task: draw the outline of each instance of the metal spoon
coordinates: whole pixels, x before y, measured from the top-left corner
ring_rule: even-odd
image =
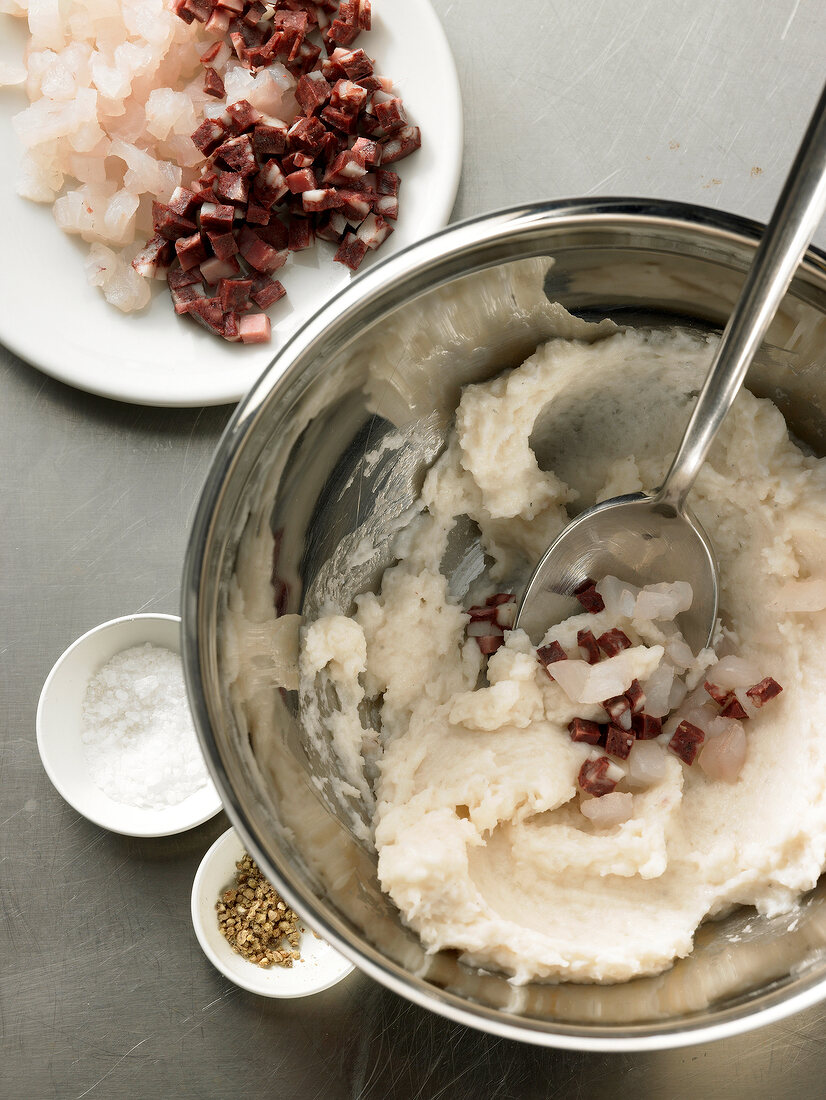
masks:
[[[514,623],[538,643],[549,627],[571,614],[573,593],[589,577],[597,580],[609,574],[640,585],[663,581],[688,580],[695,594],[691,609],[680,617],[681,629],[695,652],[710,642],[718,605],[718,572],[712,541],[685,505],[686,498],[809,243],[826,210],[826,92],[824,88],[721,340],[687,427],[662,486],[652,494],[640,493],[614,498],[585,511],[569,524],[546,552],[530,578]]]

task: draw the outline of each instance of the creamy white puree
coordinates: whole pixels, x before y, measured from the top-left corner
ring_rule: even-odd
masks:
[[[783,694],[747,723],[747,759],[737,783],[711,782],[697,765],[688,768],[669,752],[662,780],[634,793],[632,818],[620,825],[600,831],[580,811],[576,780],[582,761],[599,750],[572,742],[566,727],[573,716],[593,717],[542,672],[527,636],[515,630],[488,663],[488,686],[476,686],[483,663],[476,641],[466,639],[464,606],[524,575],[569,518],[565,506],[658,485],[667,467],[677,430],[713,351],[711,341],[678,332],[646,334],[628,330],[592,343],[553,338],[517,369],[463,392],[446,449],[425,478],[419,514],[396,541],[397,563],[385,572],[379,593],[359,596],[354,617],[326,614],[304,630],[301,659],[302,693],[308,699],[321,672],[341,704],[330,729],[343,774],[372,809],[380,882],[429,950],[456,948],[472,964],[503,969],[518,981],[540,978],[608,982],[658,972],[691,950],[694,931],[703,919],[743,903],[769,915],[784,911],[814,885],[826,860],[826,739],[822,730],[826,684],[826,465],[796,448],[775,405],[742,392],[693,491],[693,508],[716,542],[722,583],[720,652],[737,652],[785,685]],[[554,472],[541,469],[529,442],[537,417],[563,401],[572,379],[593,378],[588,419],[567,421],[567,460]],[[486,586],[456,600],[439,568],[451,530],[460,515],[475,520],[491,565]],[[640,649],[641,679],[660,661],[659,640],[641,625],[585,615],[548,634],[566,641],[583,625],[599,630],[620,624]],[[649,379],[673,398],[640,423],[629,380]],[[717,657],[708,651],[688,670],[690,688]],[[381,710],[378,730],[363,717],[365,699]],[[364,765],[365,745],[377,778],[370,783]]]

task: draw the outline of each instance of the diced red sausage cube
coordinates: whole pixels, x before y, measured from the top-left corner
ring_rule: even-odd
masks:
[[[271,335],[271,326],[269,318],[265,313],[258,314],[248,314],[240,318],[239,323],[240,339],[244,344],[269,342]]]
[[[204,92],[209,95],[220,99],[224,97],[225,93],[225,89],[223,80],[214,68],[207,66],[204,72]]]
[[[246,278],[223,278],[218,284],[218,292],[224,312],[232,312],[241,313],[249,308],[253,280]]]
[[[594,664],[600,662],[601,656],[598,643],[592,631],[588,630],[579,630],[577,636],[577,642],[580,648],[584,650],[587,663]]]
[[[593,760],[586,760],[581,767],[578,777],[578,784],[583,791],[596,797],[600,797],[613,791],[618,781],[608,777],[607,773],[611,763],[606,755]]]
[[[602,734],[599,724],[593,721],[575,717],[569,724],[568,728],[573,741],[594,744],[599,744]]]
[[[668,744],[669,749],[688,765],[692,765],[705,736],[704,732],[698,727],[687,721],[681,721]]]
[[[209,253],[200,233],[197,232],[188,237],[178,238],[175,242],[175,248],[181,267],[185,270],[189,270],[199,265],[209,257]]]
[[[247,177],[235,172],[220,172],[215,187],[216,194],[219,198],[236,205],[245,205],[249,196],[249,181]]]
[[[273,280],[264,275],[259,275],[253,281],[251,293],[252,300],[262,309],[267,309],[286,294],[286,290],[278,280]]]

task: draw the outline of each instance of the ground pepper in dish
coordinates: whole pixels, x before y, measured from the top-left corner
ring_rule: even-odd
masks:
[[[236,865],[235,883],[224,892],[215,905],[220,930],[234,950],[248,960],[265,969],[274,965],[288,967],[301,958],[299,948],[301,929],[297,915],[286,904],[263,876],[254,860],[246,853]]]

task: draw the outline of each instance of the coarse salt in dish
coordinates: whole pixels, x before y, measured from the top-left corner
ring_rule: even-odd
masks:
[[[143,613],[113,619],[96,626],[74,641],[56,661],[42,688],[36,714],[37,745],[45,771],[59,794],[88,821],[125,836],[154,837],[174,835],[204,823],[221,811],[221,799],[204,769],[188,710],[180,717],[187,700],[180,693],[180,618],[174,615]],[[174,745],[152,733],[152,711],[161,711],[167,732],[176,740]],[[123,663],[131,651],[143,656],[128,665],[136,674],[128,677]],[[94,716],[97,731],[89,738],[89,716]],[[158,661],[146,659],[153,652],[162,654]],[[142,745],[133,744],[140,729]],[[114,674],[104,671],[114,663]]]
[[[83,703],[81,740],[90,774],[95,783],[112,799],[135,806],[156,809],[179,803],[206,785],[208,778],[190,714],[179,656],[167,649],[146,643],[116,654],[90,680]]]

